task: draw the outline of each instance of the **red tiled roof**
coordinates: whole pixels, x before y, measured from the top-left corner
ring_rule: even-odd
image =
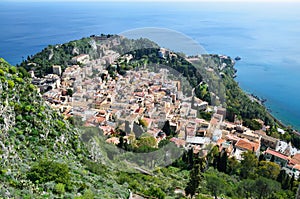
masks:
[[[178,146],[184,146],[186,143],[186,141],[184,140],[173,137],[173,138],[170,139],[170,141],[174,143]]]
[[[291,163],[295,165],[298,164],[300,165],[300,153],[298,153],[294,155],[290,161]]]
[[[217,125],[219,121],[215,118],[212,118],[210,122],[212,125]]]
[[[245,149],[249,151],[252,151],[254,147],[254,151],[257,151],[259,148],[259,143],[248,141],[250,140],[244,139],[239,139],[235,146],[241,148],[241,149]]]
[[[300,170],[300,164],[296,164],[293,168],[298,170],[299,172]]]
[[[275,151],[268,148],[265,152],[266,153],[272,155],[273,155],[282,159],[287,160],[289,159],[288,156],[285,155],[280,153],[280,152]]]
[[[217,145],[221,146],[222,143],[226,141],[227,140],[221,139],[220,138],[217,142]]]
[[[106,119],[103,117],[97,117],[95,118],[97,123],[101,123],[105,121]]]

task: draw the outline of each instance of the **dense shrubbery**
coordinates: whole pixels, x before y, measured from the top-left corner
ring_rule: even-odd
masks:
[[[27,178],[33,182],[38,184],[40,183],[44,183],[53,181],[57,183],[61,183],[67,186],[70,182],[70,172],[67,164],[63,163],[56,162],[53,160],[42,160],[32,166],[30,170],[27,174]]]
[[[80,54],[90,54],[92,52],[92,48],[90,44],[91,38],[82,38],[81,40],[77,40],[73,41],[60,45],[50,45],[42,50],[42,51],[33,56],[28,56],[26,60],[21,63],[20,66],[24,67],[27,71],[32,70],[34,70],[36,76],[41,77],[47,74],[52,73],[52,66],[55,65],[61,65],[64,70],[70,63],[72,57],[77,55]],[[76,49],[75,51],[73,50]]]
[[[212,195],[216,198],[221,196],[227,198],[294,198],[300,182],[287,175],[284,170],[280,170],[280,167],[275,163],[262,160],[264,159],[258,160],[257,157],[251,152],[247,152],[243,154],[243,160],[239,162],[233,158],[225,158],[228,156],[223,152],[219,152],[217,147],[214,147],[207,156],[206,158],[201,158],[193,154],[191,150],[182,156],[182,160],[178,159],[175,165],[179,165],[178,162],[184,161],[186,163],[180,165],[191,165],[190,177],[185,190],[187,195],[196,195],[199,193]],[[188,169],[185,167],[180,167],[183,169]]]

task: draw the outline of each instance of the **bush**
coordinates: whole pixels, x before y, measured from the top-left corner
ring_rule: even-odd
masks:
[[[94,198],[94,194],[90,189],[86,189],[83,195],[81,196],[75,197],[75,199],[93,199]]]
[[[64,194],[65,192],[65,185],[61,183],[59,183],[55,185],[55,192],[58,194]]]
[[[250,119],[245,119],[244,121],[244,125],[248,127],[253,130],[260,130],[262,127],[262,125],[257,121],[253,119],[252,120]]]
[[[33,182],[38,184],[39,183],[43,183],[47,182],[54,181],[58,183],[69,184],[70,180],[70,177],[69,168],[67,164],[56,162],[49,160],[40,160],[37,164],[33,165],[30,170],[27,174],[27,178]]]
[[[146,191],[147,195],[152,196],[159,199],[164,199],[166,195],[160,188],[151,186],[150,189],[149,189]]]
[[[29,85],[29,90],[32,91],[34,91],[35,90],[35,86],[32,84]]]
[[[22,83],[24,82],[22,78],[17,77],[15,80],[17,81],[15,82]]]
[[[8,80],[7,83],[8,83],[8,87],[12,89],[12,87],[13,89],[15,85],[13,81],[12,80]]]
[[[18,73],[17,72],[17,71],[16,67],[12,66],[9,68],[9,73],[14,74]]]

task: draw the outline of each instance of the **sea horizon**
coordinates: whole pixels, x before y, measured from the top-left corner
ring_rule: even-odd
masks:
[[[208,53],[223,54],[232,57],[241,56],[241,60],[236,62],[235,67],[238,71],[236,80],[244,91],[268,100],[264,104],[278,120],[299,130],[300,126],[300,93],[298,93],[300,80],[300,59],[298,55],[300,51],[299,45],[300,41],[300,18],[298,11],[299,3],[276,3],[272,6],[268,3],[210,3],[206,2],[192,3],[156,3],[146,2],[146,8],[140,3],[125,3],[96,2],[88,3],[36,2],[32,3],[26,2],[0,2],[0,23],[3,30],[0,34],[0,56],[12,64],[17,64],[27,57],[40,51],[47,46],[66,42],[95,34],[117,34],[131,29],[149,27],[166,28],[181,32],[199,43]]]

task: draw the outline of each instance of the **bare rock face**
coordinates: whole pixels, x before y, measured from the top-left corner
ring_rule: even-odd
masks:
[[[79,55],[80,53],[79,54],[79,49],[76,47],[74,47],[72,51],[72,55]]]
[[[97,48],[96,41],[95,40],[91,40],[89,43],[91,46],[92,50],[95,50],[96,52]]]
[[[48,59],[49,60],[51,60],[53,58],[54,54],[53,49],[50,49],[50,53]]]

